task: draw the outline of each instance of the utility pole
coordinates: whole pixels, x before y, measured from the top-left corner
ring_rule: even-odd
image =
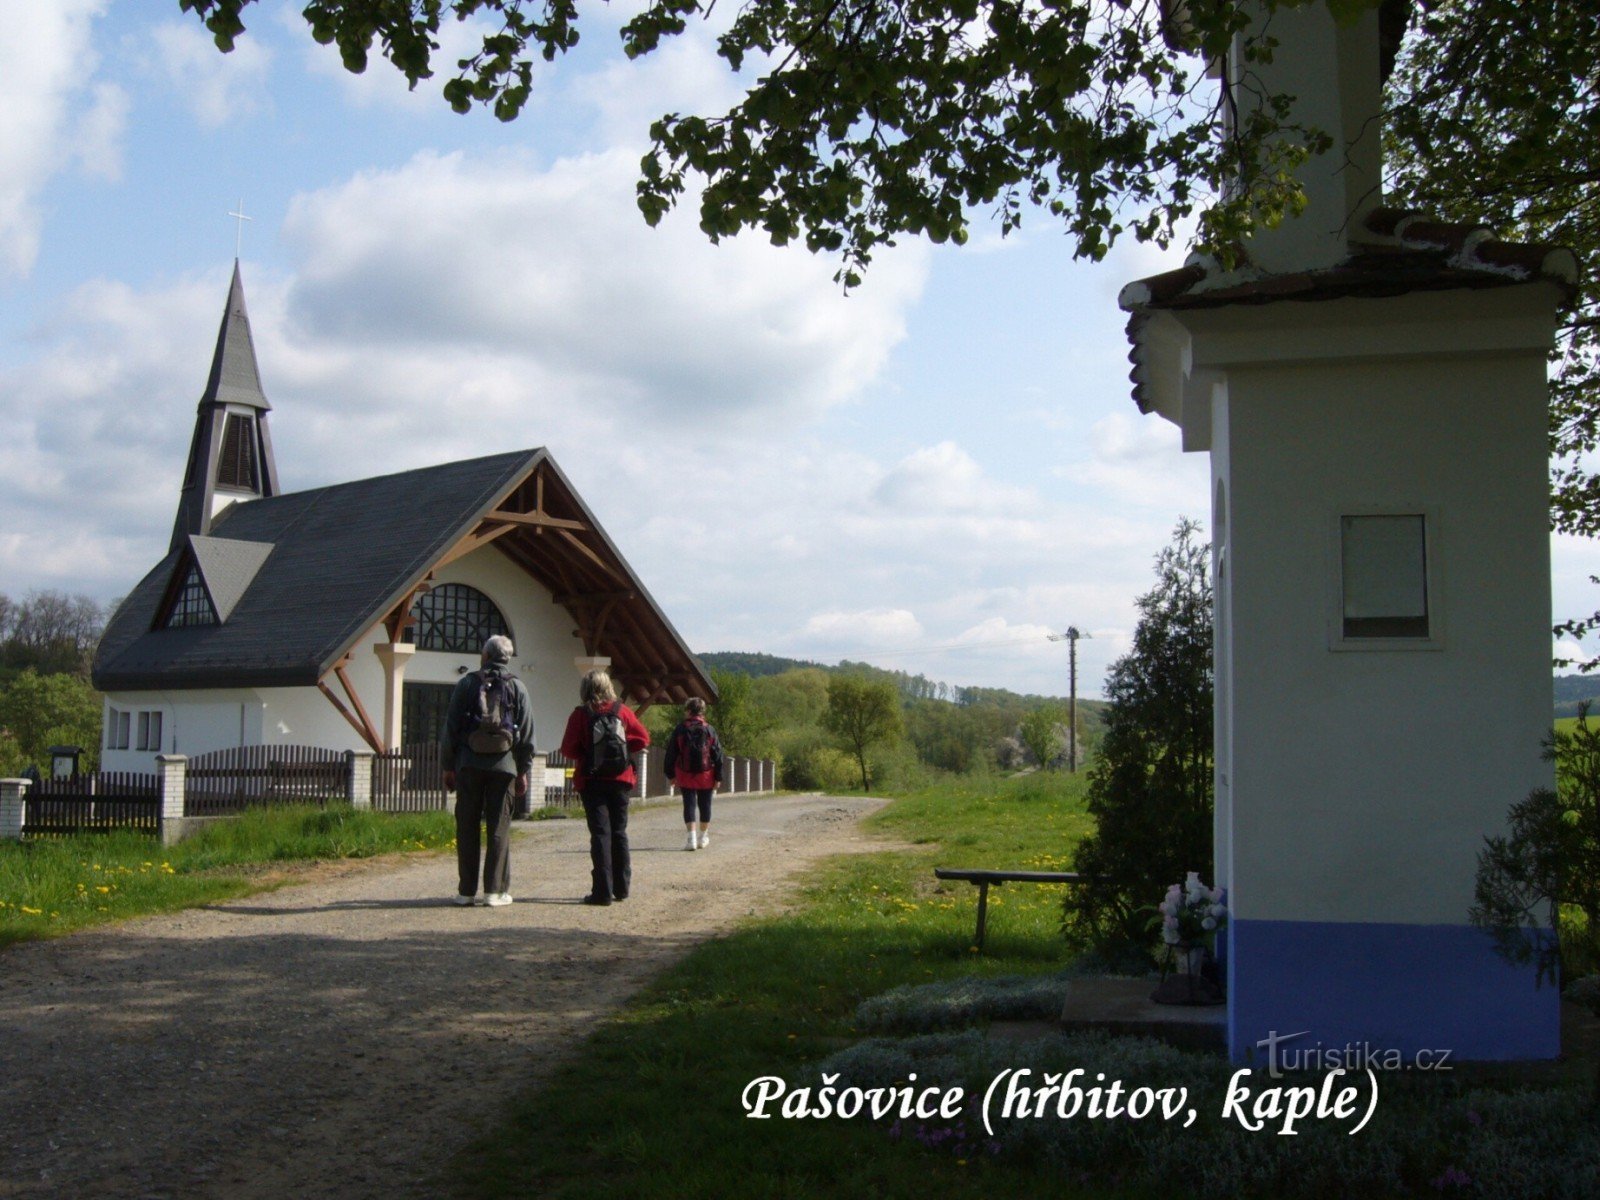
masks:
[[[1069,700],[1069,772],[1075,773],[1077,765],[1076,677],[1076,642],[1081,637],[1090,637],[1073,626],[1069,626],[1065,633],[1048,635],[1048,640],[1053,642],[1066,640],[1069,644],[1069,677],[1070,681]]]

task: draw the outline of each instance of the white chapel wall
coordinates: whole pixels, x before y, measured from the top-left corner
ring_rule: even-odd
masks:
[[[1248,880],[1235,857],[1233,899],[1240,917],[1465,924],[1473,865],[1483,835],[1503,828],[1507,807],[1552,778],[1539,750],[1549,719],[1549,580],[1542,355],[1510,354],[1447,361],[1402,357],[1378,363],[1242,368],[1230,371],[1223,471],[1231,476],[1228,538],[1233,628],[1251,635],[1230,648],[1232,816],[1234,844],[1277,847],[1272,855],[1251,855]],[[1443,631],[1438,649],[1330,650],[1338,583],[1336,535],[1340,512],[1429,513],[1435,609]],[[1273,751],[1289,743],[1304,749],[1292,757]]]

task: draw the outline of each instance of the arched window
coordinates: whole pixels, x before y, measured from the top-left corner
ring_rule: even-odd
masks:
[[[489,598],[477,589],[461,584],[442,584],[420,595],[412,609],[416,622],[406,638],[423,650],[478,654],[490,636],[511,634],[501,612]]]

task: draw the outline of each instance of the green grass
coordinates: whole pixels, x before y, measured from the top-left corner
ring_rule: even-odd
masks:
[[[1057,928],[1061,887],[1012,884],[992,891],[987,954],[971,948],[976,902],[971,886],[936,882],[934,865],[1062,869],[1087,825],[1080,779],[1035,776],[1017,780],[933,785],[897,800],[866,825],[910,849],[840,858],[821,865],[788,914],[750,921],[731,935],[698,947],[614,1017],[575,1027],[576,1058],[542,1087],[510,1100],[500,1127],[458,1156],[454,1171],[462,1198],[767,1198],[867,1196],[877,1200],[985,1200],[1010,1195],[1139,1200],[1181,1190],[1219,1196],[1322,1198],[1454,1194],[1462,1174],[1482,1181],[1462,1194],[1571,1200],[1600,1192],[1600,1129],[1586,1100],[1595,1070],[1592,1059],[1529,1069],[1482,1067],[1437,1074],[1389,1072],[1372,1126],[1354,1139],[1332,1123],[1317,1123],[1294,1138],[1248,1132],[1220,1118],[1232,1066],[1218,1053],[1184,1053],[1141,1039],[1085,1035],[1020,1043],[998,1040],[974,1050],[971,1035],[875,1039],[855,1024],[858,1004],[898,987],[980,977],[1045,975],[1070,965]],[[752,1081],[767,1075],[817,1089],[823,1070],[845,1070],[842,1085],[903,1081],[906,1063],[920,1064],[922,1084],[978,1083],[1004,1068],[1029,1065],[1041,1072],[1077,1066],[1134,1084],[1189,1084],[1200,1119],[1192,1131],[1148,1121],[1032,1121],[1008,1132],[1003,1153],[927,1147],[869,1120],[748,1119],[739,1100]]]
[[[400,851],[440,850],[454,845],[453,820],[449,813],[393,814],[354,811],[347,808],[288,807],[252,810],[237,819],[217,821],[192,838],[165,849],[154,838],[127,833],[101,834],[0,843],[0,945],[62,935],[82,928],[151,913],[176,910],[262,891],[279,883],[261,871],[263,865],[315,860],[359,858]]]
[[[579,1032],[591,1034],[574,1062],[544,1088],[515,1101],[504,1126],[460,1158],[465,1194],[476,1197],[759,1197],[869,1195],[881,1200],[903,1197],[982,1197],[1037,1190],[1038,1179],[1024,1164],[935,1157],[864,1122],[747,1120],[739,1107],[740,1092],[756,1076],[798,1072],[857,1039],[852,1020],[859,1002],[897,986],[956,976],[1045,973],[1063,968],[1067,952],[1058,932],[1060,887],[1014,884],[992,890],[985,955],[974,952],[975,888],[934,880],[934,865],[1060,869],[1085,828],[1081,778],[1053,775],[1018,780],[942,784],[902,798],[867,823],[867,828],[912,850],[850,856],[822,865],[790,914],[754,921],[727,937],[699,947],[615,1018]]]

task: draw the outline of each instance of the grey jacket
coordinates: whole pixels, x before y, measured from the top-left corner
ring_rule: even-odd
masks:
[[[497,669],[490,667],[468,673],[458,681],[450,701],[441,740],[441,760],[446,770],[457,770],[468,766],[487,771],[515,775],[526,774],[535,753],[535,733],[529,696],[521,680],[504,671],[511,684],[509,691],[516,731],[512,749],[502,754],[482,754],[469,749],[465,736],[468,722],[476,713],[479,678],[482,671]]]

